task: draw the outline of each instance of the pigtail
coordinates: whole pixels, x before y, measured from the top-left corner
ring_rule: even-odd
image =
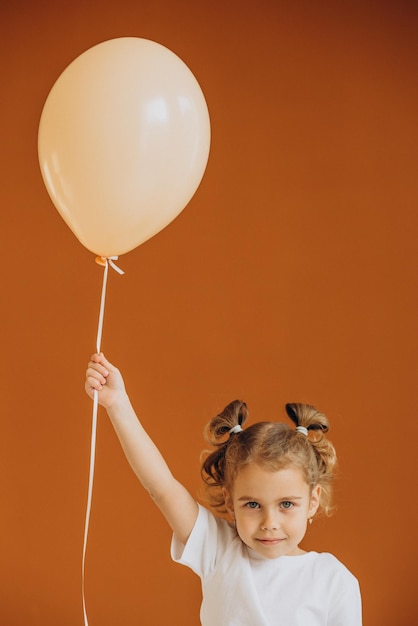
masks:
[[[201,467],[201,475],[204,482],[210,490],[210,497],[211,503],[214,508],[222,509],[224,506],[224,498],[221,489],[225,483],[225,456],[227,448],[232,438],[238,435],[242,425],[246,422],[248,415],[247,405],[243,401],[235,400],[226,406],[221,413],[210,420],[205,429],[205,437],[209,444],[216,449],[209,453],[203,461]]]
[[[311,405],[298,403],[287,403],[285,407],[287,414],[297,427],[299,426],[307,428],[308,431],[318,431],[324,433],[328,432],[329,428],[329,423],[327,417]]]
[[[322,490],[321,495],[321,507],[324,511],[326,515],[330,515],[333,508],[331,503],[332,495],[332,490],[331,485],[334,477],[337,460],[335,449],[331,442],[327,439],[325,435],[329,430],[329,422],[327,417],[312,405],[297,403],[287,403],[285,407],[287,414],[296,426],[305,428],[307,433],[307,441],[312,447],[316,457],[318,472],[317,481],[321,486]]]
[[[232,429],[237,426],[242,426],[246,421],[248,417],[248,411],[246,403],[239,400],[235,400],[226,406],[223,411],[211,420],[206,427],[205,432],[206,439],[212,446],[222,446],[225,440],[225,435],[229,434]]]

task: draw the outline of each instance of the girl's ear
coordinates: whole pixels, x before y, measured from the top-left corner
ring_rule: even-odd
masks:
[[[320,485],[316,485],[313,489],[311,495],[309,510],[309,518],[312,518],[316,513],[318,509],[320,502],[321,489]]]
[[[230,493],[224,488],[223,487],[222,491],[225,503],[225,508],[226,506],[227,511],[234,521],[235,518],[233,504],[232,498]]]

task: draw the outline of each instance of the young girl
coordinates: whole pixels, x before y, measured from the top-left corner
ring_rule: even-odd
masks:
[[[160,509],[173,531],[172,556],[175,561],[191,568],[202,580],[203,599],[200,615],[202,626],[361,626],[361,601],[357,579],[330,553],[305,552],[299,546],[315,514],[321,510],[327,514],[331,506],[331,485],[336,458],[334,448],[324,435],[328,428],[328,418],[309,405],[289,404],[285,408],[296,428],[281,423],[261,422],[242,429],[248,415],[246,404],[234,401],[207,425],[208,440],[216,448],[202,463],[202,477],[206,484],[211,508],[229,515],[233,523],[213,515],[208,508],[201,506],[173,476],[160,453],[138,420],[125,389],[121,373],[101,354],[94,354],[88,364],[85,389],[91,398],[97,390],[99,402],[107,411],[129,462],[140,481]]]

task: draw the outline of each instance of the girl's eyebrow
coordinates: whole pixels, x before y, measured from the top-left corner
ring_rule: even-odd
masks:
[[[304,496],[284,496],[276,499],[280,500],[278,501],[297,500],[302,500]],[[259,498],[251,496],[243,496],[239,498],[238,497],[238,501],[259,501]]]
[[[285,497],[279,498],[282,500],[299,500],[304,498],[301,496],[287,496],[289,497]]]

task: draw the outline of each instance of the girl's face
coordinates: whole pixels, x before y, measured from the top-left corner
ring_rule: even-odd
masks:
[[[316,486],[311,492],[300,468],[292,465],[277,471],[270,471],[257,464],[250,464],[243,467],[236,477],[231,493],[225,492],[226,505],[229,513],[235,521],[237,531],[242,541],[250,548],[263,557],[271,559],[286,555],[292,556],[305,552],[298,547],[306,532],[308,519],[314,515],[319,505],[320,487]]]

